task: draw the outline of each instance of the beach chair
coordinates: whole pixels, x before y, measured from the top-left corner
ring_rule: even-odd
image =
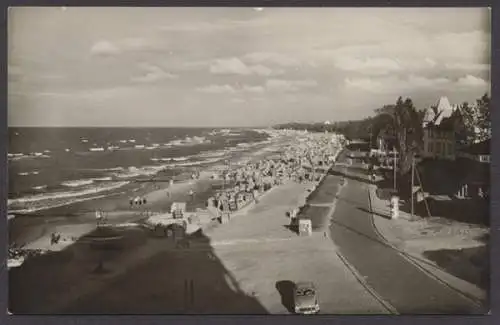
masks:
[[[176,218],[182,218],[184,214],[186,211],[186,205],[188,205],[184,202],[173,202],[171,208],[171,212],[175,219]]]

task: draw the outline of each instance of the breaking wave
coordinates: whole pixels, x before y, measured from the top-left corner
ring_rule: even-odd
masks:
[[[25,196],[20,198],[12,199],[8,199],[8,206],[15,205],[38,202],[42,203],[48,201],[60,199],[73,198],[101,192],[113,190],[123,186],[129,183],[128,181],[119,181],[121,182],[106,183],[100,184],[97,186],[90,187],[77,191],[68,191],[56,192],[40,194]]]

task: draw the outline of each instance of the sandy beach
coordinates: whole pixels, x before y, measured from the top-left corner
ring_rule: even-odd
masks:
[[[165,271],[165,266],[148,266],[145,270],[138,273],[137,269],[156,262],[161,255],[161,261],[173,266],[167,268],[183,276],[192,271],[192,266],[200,264],[200,271],[204,269],[207,257],[206,251],[233,244],[230,234],[236,234],[231,224],[240,225],[253,216],[259,216],[277,202],[267,197],[288,197],[292,188],[298,193],[292,195],[293,200],[280,207],[289,210],[297,207],[297,198],[303,204],[307,195],[316,188],[314,184],[293,185],[294,181],[289,181],[284,185],[274,187],[260,196],[258,204],[252,203],[232,214],[229,225],[222,225],[215,221],[205,224],[202,231],[190,239],[191,247],[187,255],[175,249],[175,244],[170,240],[152,237],[146,232],[136,227],[116,227],[121,224],[126,225],[144,217],[144,211],[118,211],[108,214],[108,222],[115,226],[116,242],[120,249],[108,250],[101,252],[92,248],[89,244],[89,234],[95,230],[96,223],[92,215],[77,217],[80,222],[72,224],[53,223],[47,226],[41,236],[25,245],[31,249],[45,249],[60,252],[31,258],[19,268],[10,269],[10,281],[12,289],[10,293],[11,312],[16,313],[32,313],[85,312],[81,308],[91,308],[91,304],[78,302],[98,293],[102,296],[102,290],[122,278],[149,272]],[[207,198],[214,193],[212,185],[219,182],[211,179],[212,172],[207,170],[200,173],[199,179],[176,183],[173,187],[169,188],[170,197],[166,198],[167,187],[157,184],[150,185],[141,190],[141,196],[146,197],[149,211],[166,211],[173,201],[186,201],[188,189],[195,189],[195,200],[189,203],[188,212],[203,207]],[[240,158],[244,161],[257,161],[274,154],[290,143],[290,138],[285,137],[274,140],[271,144],[253,151],[250,155]],[[98,203],[100,207],[109,206],[125,207],[129,202],[122,197]],[[56,245],[50,245],[50,233],[55,231],[61,234],[62,240]],[[240,312],[253,312],[248,301],[254,298],[245,298]],[[169,287],[182,285],[184,281],[176,280],[176,276],[170,277]],[[94,273],[98,264],[103,259],[105,272],[101,274]],[[164,312],[173,313],[179,308],[173,303]],[[292,237],[292,232],[280,226],[280,232]],[[113,312],[113,304],[106,303],[106,312]],[[155,275],[141,275],[141,278],[155,279]],[[209,284],[212,278],[207,275],[203,281]],[[208,261],[217,260],[213,256],[209,254]],[[221,272],[207,271],[207,274],[220,274]],[[116,309],[126,310],[121,303]],[[261,238],[257,237],[255,241],[262,243]],[[160,308],[153,304],[148,308]],[[271,200],[264,204],[260,200]],[[161,311],[152,309],[148,312],[157,312]],[[243,240],[242,244],[251,245]],[[234,161],[234,166],[238,166],[238,162]]]

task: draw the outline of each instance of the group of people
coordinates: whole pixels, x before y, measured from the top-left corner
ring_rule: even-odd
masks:
[[[334,162],[336,153],[338,149],[338,141],[332,140],[331,135],[319,138],[304,138],[296,144],[290,145],[282,150],[281,154],[254,162],[249,161],[244,165],[234,169],[222,172],[222,177],[226,183],[230,184],[229,188],[217,193],[215,197],[209,199],[208,206],[215,206],[221,211],[226,211],[231,212],[237,210],[251,201],[257,200],[260,193],[267,191],[275,186],[283,184],[285,180],[291,180],[299,182],[319,180],[320,174],[315,172],[317,167],[327,167]]]
[[[147,204],[147,199],[145,197],[141,197],[137,196],[138,197],[132,198],[129,201],[130,207],[145,205]]]

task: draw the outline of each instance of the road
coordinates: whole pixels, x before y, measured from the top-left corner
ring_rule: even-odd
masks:
[[[447,286],[428,275],[384,242],[378,235],[374,227],[371,213],[367,188],[364,182],[360,180],[363,176],[345,167],[334,167],[334,172],[347,172],[348,176],[346,185],[339,194],[336,209],[333,215],[330,229],[332,238],[342,254],[364,279],[367,284],[383,299],[395,308],[399,314],[484,314],[484,310],[482,310],[469,300]]]

